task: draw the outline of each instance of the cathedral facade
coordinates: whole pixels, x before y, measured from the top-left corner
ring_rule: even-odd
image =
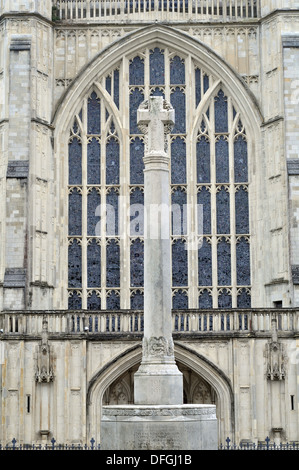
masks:
[[[1,414],[0,443],[4,446],[13,439],[23,444],[58,442],[64,444],[100,442],[101,405],[133,403],[134,374],[140,364],[143,323],[144,223],[149,214],[144,213],[144,186],[143,163],[145,137],[137,123],[137,108],[151,96],[161,96],[175,108],[175,124],[168,135],[169,185],[172,279],[172,317],[175,357],[184,377],[184,403],[216,404],[220,445],[228,437],[234,442],[263,442],[267,437],[278,443],[299,441],[298,409],[299,254],[299,3],[295,0],[0,0],[0,346]]]

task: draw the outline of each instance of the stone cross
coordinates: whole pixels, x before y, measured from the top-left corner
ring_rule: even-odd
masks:
[[[175,363],[172,333],[171,300],[171,261],[169,191],[170,184],[169,177],[169,157],[165,150],[165,139],[174,123],[174,109],[161,97],[150,97],[148,101],[141,104],[138,110],[137,117],[138,126],[145,135],[147,140],[144,157],[144,208],[145,220],[144,243],[144,332],[142,358],[141,364],[134,378],[134,401],[136,405],[181,405],[183,401],[183,378]]]

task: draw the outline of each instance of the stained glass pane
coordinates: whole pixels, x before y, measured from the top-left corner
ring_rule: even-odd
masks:
[[[131,141],[130,146],[130,184],[144,184],[144,172],[143,174],[144,166],[143,160],[144,152],[144,144],[142,140],[138,137]]]
[[[184,84],[185,82],[185,69],[184,60],[179,57],[180,56],[175,56],[170,62],[170,83],[173,84]]]
[[[139,292],[133,293],[132,294],[130,300],[130,308],[136,310],[142,310],[144,307],[144,297],[143,293],[138,291]]]
[[[100,235],[99,231],[100,227],[100,213],[101,197],[97,190],[98,189],[93,188],[87,195],[87,234],[90,236],[96,236]]]
[[[248,180],[247,154],[247,142],[242,136],[238,136],[234,143],[234,166],[235,182],[247,182]]]
[[[208,309],[212,308],[213,304],[212,297],[209,291],[205,289],[200,295],[199,298],[199,308],[202,309]]]
[[[195,98],[196,106],[198,106],[198,105],[201,100],[201,70],[197,68],[195,70]]]
[[[243,288],[239,294],[238,292],[237,303],[237,307],[240,308],[250,308],[251,306],[251,296],[249,292],[244,288],[244,290]]]
[[[114,70],[114,101],[118,109],[119,107],[119,70],[115,69],[117,70]]]
[[[225,188],[221,188],[216,194],[217,214],[217,234],[226,234],[230,233],[230,200],[229,202],[230,197],[228,192]]]
[[[81,143],[77,138],[73,138],[69,145],[69,185],[78,185],[82,184],[82,147]]]
[[[203,79],[204,93],[206,93],[206,92],[209,88],[209,76],[205,74],[204,73]]]
[[[140,239],[136,239],[131,243],[130,250],[130,281],[132,287],[143,286],[144,278],[144,244]]]
[[[216,141],[215,148],[216,146],[216,183],[229,183],[229,157],[228,142],[224,136],[220,136]]]
[[[174,91],[173,90],[170,97],[170,101],[175,111],[175,124],[172,130],[172,134],[184,134],[186,131],[186,116],[185,99],[185,95],[184,91],[180,87],[176,87]]]
[[[187,195],[185,191],[181,188],[177,188],[172,192],[171,196],[171,200],[172,208],[171,206],[172,214],[172,235],[183,235],[187,233]]]
[[[120,308],[120,297],[115,291],[111,291],[107,297],[106,302],[106,306],[107,310],[119,310]]]
[[[172,308],[175,309],[188,309],[188,297],[187,293],[181,290],[178,290],[178,291],[174,293],[172,300]]]
[[[73,188],[69,196],[69,212],[68,216],[69,222],[69,235],[71,236],[78,235],[82,235],[82,196],[77,188]]]
[[[204,238],[201,245],[198,250],[198,286],[212,286],[212,253],[211,244]]]
[[[68,246],[68,276],[69,278],[68,283],[70,288],[80,288],[82,285],[82,252],[80,243],[76,239]]]
[[[210,234],[211,232],[211,195],[209,189],[205,187],[201,187],[197,195],[197,204],[202,205],[202,215],[203,213],[202,227],[200,224],[200,220],[198,221],[199,225],[198,230],[199,230],[199,234]]]
[[[107,244],[106,249],[106,283],[107,287],[120,287],[120,248],[118,243],[115,239],[110,239]]]
[[[217,258],[218,280],[218,285],[231,285],[231,250],[230,243],[223,238],[218,242],[217,249]]]
[[[87,148],[87,184],[101,184],[101,147],[99,142],[96,138],[92,138],[92,140],[88,143]]]
[[[184,240],[176,240],[172,245],[172,286],[188,286],[188,251],[185,244]]]
[[[77,292],[74,292],[69,296],[68,301],[68,309],[71,310],[81,310],[82,308],[82,300],[80,296],[79,296]]]
[[[164,57],[164,51],[163,51],[158,48],[156,48],[150,52],[150,85],[155,85],[164,84],[165,78]]]
[[[220,90],[218,94],[215,98],[215,132],[218,133],[224,133],[228,132],[228,113],[227,98],[224,94],[222,90]]]
[[[101,287],[101,247],[94,238],[87,246],[87,277],[88,287]]]
[[[248,193],[245,188],[239,187],[241,188],[237,188],[235,195],[235,201],[236,223],[236,233],[239,234],[249,234],[249,214],[248,197]]]
[[[196,154],[197,162],[197,183],[210,183],[210,143],[208,139],[202,136],[197,143],[197,156]]]
[[[144,96],[143,91],[137,88],[133,88],[135,89],[131,90],[130,97],[130,111],[129,109],[130,117],[130,133],[133,134],[139,134],[141,133],[137,125],[137,111],[139,106],[144,100]]]
[[[132,85],[143,85],[144,83],[144,60],[138,56],[137,56],[130,62],[129,69],[129,84]]]
[[[118,235],[119,231],[119,210],[118,203],[119,199],[118,192],[113,188],[107,193],[106,198],[107,222],[106,231],[107,235]]]
[[[87,133],[90,134],[100,134],[101,132],[101,104],[95,92],[94,91],[88,101],[88,129]]]
[[[248,241],[242,236],[237,243],[236,249],[237,267],[237,285],[250,285],[250,249]]]
[[[113,137],[108,140],[106,147],[106,184],[112,185],[113,184],[119,184],[119,144],[118,140]]]
[[[137,187],[130,193],[130,236],[143,236],[144,232],[144,195],[141,189]]]
[[[177,137],[171,143],[171,184],[182,184],[186,183],[186,145],[184,139]]]
[[[112,84],[111,77],[110,75],[106,77],[106,88],[107,92],[111,95],[112,89]]]
[[[101,298],[98,296],[97,296],[96,292],[92,292],[92,293],[87,299],[87,306],[88,310],[100,310],[101,308]]]
[[[230,294],[228,290],[227,289],[223,289],[223,292],[219,293],[218,298],[218,308],[226,309],[227,308],[232,308],[232,299]]]

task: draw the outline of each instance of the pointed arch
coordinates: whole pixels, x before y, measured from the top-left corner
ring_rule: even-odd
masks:
[[[214,391],[217,397],[217,416],[219,427],[219,442],[223,442],[227,436],[234,436],[234,399],[231,382],[224,372],[205,357],[193,349],[192,346],[186,346],[181,342],[175,342],[175,359],[184,366],[188,367],[207,383]],[[127,371],[135,367],[140,363],[142,356],[141,344],[136,344],[129,348],[112,360],[94,374],[89,383],[87,389],[87,416],[90,436],[97,436],[97,440],[100,441],[100,426],[102,401],[106,390],[110,386]]]

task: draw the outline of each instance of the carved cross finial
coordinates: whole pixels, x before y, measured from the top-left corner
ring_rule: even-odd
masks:
[[[140,106],[137,113],[137,122],[140,129],[147,137],[147,154],[159,154],[165,152],[165,140],[166,136],[171,130],[174,124],[174,110],[170,104],[160,96],[154,96],[143,102]]]

